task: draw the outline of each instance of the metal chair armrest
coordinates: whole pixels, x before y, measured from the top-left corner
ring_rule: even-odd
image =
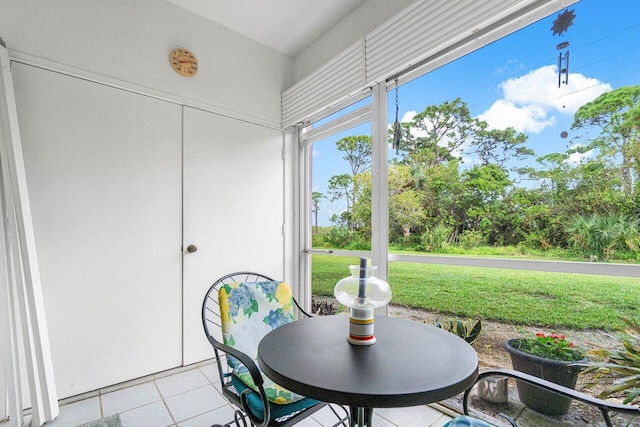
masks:
[[[244,412],[249,418],[252,426],[259,427],[266,427],[270,420],[270,407],[266,395],[262,386],[259,386],[259,390],[258,393],[261,399],[264,411],[264,418],[261,420],[256,417],[251,410],[248,401],[248,397],[254,390],[248,389],[244,390],[241,395],[241,401]]]
[[[516,379],[541,388],[594,407],[598,408],[607,426],[612,426],[610,419],[609,412],[611,411],[627,415],[640,416],[640,408],[638,407],[607,401],[591,396],[581,392],[525,373],[518,371],[507,369],[490,369],[479,373],[476,382],[484,378],[494,376],[503,376]],[[465,415],[469,415],[468,399],[473,386],[465,391],[463,399],[463,411]]]
[[[245,366],[246,366],[252,378],[255,385],[262,388],[264,381],[262,376],[258,368],[253,359],[252,359],[246,354],[232,347],[226,345],[218,341],[214,338],[207,334],[208,341],[217,349],[227,354],[232,356],[237,359]]]
[[[293,301],[297,309],[304,315],[308,318],[310,317],[314,317],[316,315],[311,314],[302,308],[295,298],[293,298]]]

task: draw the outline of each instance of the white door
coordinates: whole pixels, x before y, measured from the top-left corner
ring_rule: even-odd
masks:
[[[281,131],[185,107],[184,112],[184,267],[184,363],[188,364],[213,357],[213,351],[204,334],[201,319],[201,302],[210,285],[218,278],[228,273],[247,270],[259,272],[278,280],[283,278],[283,162],[282,155],[283,137]],[[197,251],[189,253],[186,248],[190,245],[197,247]]]
[[[14,62],[13,73],[42,283],[58,396],[62,398],[181,365],[182,332],[181,277],[182,198],[181,107],[167,102]]]

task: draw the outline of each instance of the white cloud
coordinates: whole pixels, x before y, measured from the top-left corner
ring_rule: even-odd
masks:
[[[589,78],[577,73],[569,73],[568,85],[563,84],[558,88],[557,65],[548,65],[532,71],[522,76],[504,81],[500,86],[503,92],[503,98],[496,101],[488,110],[477,117],[487,122],[493,128],[513,127],[516,131],[538,133],[544,129],[555,124],[557,120],[554,114],[562,114],[573,115],[580,106],[594,99],[601,94],[612,89],[609,84],[601,82],[594,78]]]
[[[576,152],[571,154],[568,159],[565,160],[565,164],[566,163],[573,165],[577,165],[581,163],[586,159],[592,158],[594,150],[589,150],[589,151],[582,153]],[[580,147],[583,144],[577,144],[573,146],[570,148],[573,149]]]
[[[487,122],[492,128],[499,129],[504,129],[508,127],[512,127],[519,132],[527,132],[538,133],[548,126],[553,126],[556,122],[555,117],[548,117],[548,111],[543,106],[532,104],[522,105],[518,105],[512,101],[505,99],[499,99],[484,113],[479,116],[479,119]]]
[[[500,67],[495,70],[495,74],[499,74],[512,73],[524,69],[524,65],[519,61],[515,59],[509,59],[504,65]]]
[[[414,111],[407,111],[400,120],[401,123],[411,123],[414,119],[418,112]],[[419,129],[415,127],[411,127],[410,130],[411,134],[415,137],[424,137],[428,136],[428,132],[427,130]]]
[[[469,156],[465,156],[461,158],[460,159],[460,164],[465,165],[474,165],[472,164],[480,165],[481,163],[479,159],[477,158],[475,158],[475,159]]]
[[[416,111],[407,111],[400,120],[401,123],[407,123],[412,122],[417,113]]]

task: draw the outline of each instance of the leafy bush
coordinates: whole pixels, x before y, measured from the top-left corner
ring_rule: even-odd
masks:
[[[318,232],[313,231],[315,232],[312,234],[312,247],[318,248],[325,247],[331,247],[331,245],[327,239],[328,229],[324,229],[320,228]]]
[[[412,234],[407,237],[403,236],[399,237],[397,236],[392,240],[390,242],[390,248],[396,250],[407,250],[424,251],[424,246],[421,241],[421,237],[418,235]]]
[[[371,246],[370,242],[366,240],[359,236],[354,236],[353,240],[347,245],[343,249],[358,251],[356,250],[371,250]]]
[[[485,241],[481,232],[476,230],[464,230],[458,238],[459,245],[466,249],[470,249],[478,247]]]
[[[546,251],[552,248],[552,246],[545,235],[541,232],[532,232],[525,235],[523,240],[517,245],[522,247],[527,248]]]
[[[633,402],[640,394],[640,325],[635,321],[628,319],[622,319],[627,327],[626,333],[627,337],[623,339],[623,349],[619,350],[592,350],[589,354],[594,354],[606,358],[606,362],[591,363],[589,368],[584,373],[596,372],[596,381],[603,376],[613,377],[614,381],[601,392],[598,397],[603,398],[620,395],[624,396],[623,403],[627,404]]]
[[[616,249],[626,249],[637,250],[640,243],[640,222],[635,218],[622,214],[593,214],[589,215],[579,215],[572,220],[567,229],[573,241],[574,246],[583,251],[584,255],[590,256],[594,255],[601,259],[606,260],[614,257]]]
[[[447,245],[448,239],[452,232],[452,229],[442,224],[438,224],[437,226],[429,228],[422,234],[421,240],[424,245],[427,252],[435,250],[443,247]]]
[[[345,247],[354,240],[355,236],[354,232],[345,227],[331,227],[326,235],[325,239],[331,246],[341,248]]]

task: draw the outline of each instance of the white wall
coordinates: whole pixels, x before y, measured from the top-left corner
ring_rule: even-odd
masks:
[[[118,86],[246,120],[279,128],[281,121],[280,93],[293,82],[293,59],[161,0],[5,0],[0,3],[0,33],[13,59]],[[83,385],[69,384],[73,378],[58,366],[56,379],[65,387],[59,395],[65,396],[144,374],[121,369],[100,384],[80,371],[95,359],[87,356],[86,361],[77,371],[86,381]],[[176,47],[188,47],[199,59],[199,73],[193,78],[180,77],[169,66],[169,53]],[[47,314],[52,336],[68,327],[55,325],[57,320],[68,321],[73,317],[63,315],[55,319],[54,309],[49,309]],[[56,241],[41,232],[36,237],[37,243],[55,246]],[[37,88],[27,82],[25,86],[37,96],[46,96],[44,88]],[[162,367],[147,367],[149,372],[181,364],[178,358]],[[275,156],[281,166],[281,144],[271,144]],[[60,361],[72,349],[61,349],[55,356]],[[23,117],[24,138],[28,137],[29,119]],[[43,284],[50,296],[55,290],[48,279]],[[175,255],[180,258],[180,241],[174,238]],[[103,218],[85,218],[84,222],[95,221],[98,229]],[[50,153],[44,161],[65,159]],[[38,195],[38,183],[33,179],[32,195]],[[181,285],[179,274],[174,277],[175,288],[179,290]],[[181,127],[173,139],[180,144]],[[149,132],[140,138],[150,138],[153,143],[154,133]],[[0,366],[0,382],[6,373],[4,366]],[[41,150],[35,150],[34,156],[48,155]],[[180,151],[170,157],[180,162]],[[161,175],[167,172],[159,167],[153,171]],[[180,232],[182,224],[177,220],[174,228]],[[55,339],[55,345],[62,346],[65,342]],[[126,119],[137,120],[132,112]],[[264,192],[282,191],[280,187]],[[87,92],[88,103],[94,98]],[[181,298],[172,298],[180,305]],[[109,136],[102,131],[97,131],[100,135]],[[133,248],[131,244],[119,249]],[[34,164],[27,158],[28,167]],[[73,253],[67,258],[73,262]],[[276,183],[283,180],[277,175]],[[6,396],[2,390],[0,399]],[[116,250],[119,243],[114,240]]]
[[[378,27],[390,18],[416,0],[368,0],[350,14],[305,50],[295,57],[294,74],[296,82],[303,78],[349,47],[369,32]]]
[[[193,105],[202,105],[209,109],[276,126],[280,125],[280,93],[293,82],[293,59],[162,0],[9,0],[1,2],[0,23],[0,35],[11,52],[22,53],[178,97]],[[191,78],[180,77],[169,66],[168,58],[170,51],[177,47],[184,47],[192,51],[199,60],[199,73]]]

